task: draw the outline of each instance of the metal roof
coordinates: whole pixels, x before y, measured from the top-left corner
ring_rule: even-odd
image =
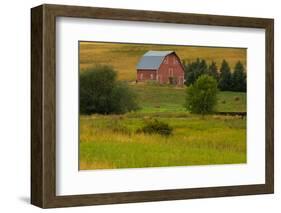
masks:
[[[160,66],[162,62],[166,56],[172,53],[174,53],[174,51],[147,51],[142,57],[137,65],[137,69],[158,69]]]

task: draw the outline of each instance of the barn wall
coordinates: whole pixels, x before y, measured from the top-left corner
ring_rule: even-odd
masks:
[[[183,85],[184,81],[184,72],[183,68],[179,59],[175,54],[171,54],[171,55],[166,56],[158,71],[158,78],[160,83],[169,83],[169,77],[174,77],[177,85]]]
[[[138,71],[137,69],[137,81],[155,80],[156,80],[156,70],[143,70],[139,69]]]

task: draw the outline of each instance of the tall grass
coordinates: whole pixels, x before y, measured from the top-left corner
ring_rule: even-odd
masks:
[[[246,121],[238,118],[227,116],[209,116],[203,119],[199,116],[195,116],[172,118],[157,118],[164,122],[168,122],[174,128],[174,135],[166,137],[156,134],[152,134],[136,133],[136,130],[143,125],[145,117],[139,117],[115,116],[117,117],[94,115],[92,116],[80,116],[80,168],[84,169],[119,168],[134,168],[151,167],[174,166],[240,163],[246,163],[246,130],[245,132]],[[118,126],[122,126],[121,131],[115,129],[107,124],[114,122]]]

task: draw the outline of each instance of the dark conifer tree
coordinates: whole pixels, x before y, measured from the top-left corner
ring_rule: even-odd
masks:
[[[223,60],[221,65],[220,72],[220,77],[218,87],[221,91],[231,91],[232,87],[232,76],[229,65],[226,60]]]
[[[219,75],[217,66],[215,62],[213,60],[209,66],[208,71],[208,75],[212,76],[213,77],[218,81],[219,79]]]
[[[233,91],[246,92],[246,75],[245,70],[243,64],[239,61],[238,61],[235,66],[234,71],[232,77],[232,89]]]
[[[190,85],[194,83],[198,78],[199,77],[204,74],[207,74],[208,68],[206,61],[204,59],[200,60],[201,59],[197,58],[196,61],[189,63],[184,62],[183,64],[184,64],[185,73],[186,85]]]

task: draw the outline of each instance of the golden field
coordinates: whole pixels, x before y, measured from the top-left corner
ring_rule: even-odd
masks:
[[[223,59],[226,59],[232,69],[239,60],[246,66],[246,52],[247,52],[245,48],[228,48],[208,47],[163,45],[139,44],[112,43],[92,42],[80,42],[80,71],[86,68],[91,67],[97,64],[111,65],[118,73],[119,80],[135,81],[136,77],[136,66],[140,58],[143,54],[149,50],[156,50],[161,51],[170,50],[175,51],[181,60],[193,61],[198,58],[205,59],[209,63],[213,60],[217,63],[218,67],[219,67]]]

